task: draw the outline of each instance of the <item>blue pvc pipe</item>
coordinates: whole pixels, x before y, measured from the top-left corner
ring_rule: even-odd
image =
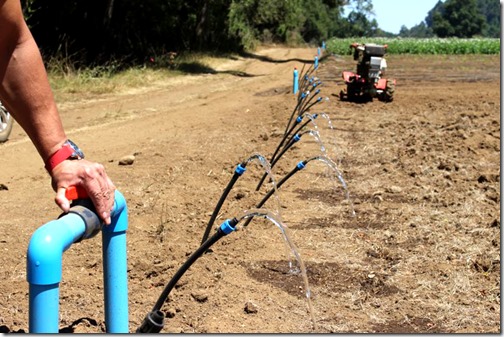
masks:
[[[68,213],[59,219],[50,222],[38,228],[31,237],[27,253],[27,280],[29,284],[29,333],[57,333],[59,324],[59,285],[62,274],[62,255],[73,243],[81,239],[86,229],[86,224],[83,217],[74,213]],[[124,198],[120,192],[116,191],[114,209],[112,213],[112,224],[102,228],[103,246],[106,320],[107,332],[128,333],[128,320],[126,250],[127,208]]]
[[[128,225],[128,216],[126,203],[124,198],[120,192],[116,191],[114,213],[113,211],[111,225],[102,227],[103,266],[104,272],[105,321],[106,321],[106,333],[128,333],[128,297],[127,274],[127,259],[126,232]]]
[[[315,70],[318,68],[319,62],[318,58],[319,57],[315,56],[314,61],[314,66]]]
[[[29,290],[30,292],[29,328],[30,332],[39,333],[57,333],[59,321],[59,285],[62,275],[62,258],[63,252],[67,250],[73,242],[79,239],[85,231],[85,224],[82,218],[76,214],[70,213],[58,220],[52,221],[43,226],[38,228],[33,234],[29,244],[27,255],[27,279],[30,284]]]
[[[294,68],[293,77],[293,94],[296,94],[298,92],[299,84],[299,77],[297,68]]]

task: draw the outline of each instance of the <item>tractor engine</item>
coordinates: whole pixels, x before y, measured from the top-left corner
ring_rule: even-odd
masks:
[[[359,45],[355,48],[354,53],[354,60],[358,61],[357,68],[357,74],[364,78],[368,78],[371,82],[376,83],[383,73],[386,68],[386,62],[384,56],[386,52],[386,48],[384,46],[372,44],[365,45]]]

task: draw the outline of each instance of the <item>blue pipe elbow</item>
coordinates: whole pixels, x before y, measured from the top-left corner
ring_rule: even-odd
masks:
[[[79,215],[70,213],[58,220],[52,221],[37,229],[32,236],[28,247],[27,256],[27,279],[30,284],[47,285],[61,282],[62,268],[62,255],[73,243],[81,238],[86,228],[83,220]]]

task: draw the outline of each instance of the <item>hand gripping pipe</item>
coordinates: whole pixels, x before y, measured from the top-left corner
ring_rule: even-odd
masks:
[[[80,199],[73,202],[69,213],[63,215],[57,220],[51,221],[37,229],[32,235],[27,252],[27,280],[29,284],[29,333],[57,333],[59,324],[59,286],[62,276],[62,254],[74,243],[93,237],[101,230],[102,238],[104,281],[105,315],[106,333],[128,333],[128,299],[127,276],[126,235],[128,224],[127,206],[124,198],[120,192],[115,191],[115,202],[111,218],[111,224],[103,227],[89,199]]]

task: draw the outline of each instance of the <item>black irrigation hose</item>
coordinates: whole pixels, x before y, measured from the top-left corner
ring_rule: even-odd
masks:
[[[276,163],[288,149],[292,147],[295,143],[299,141],[301,137],[301,134],[296,134],[292,137],[291,137],[289,141],[283,148],[278,155],[270,164],[270,169],[272,169]],[[258,184],[256,188],[257,192],[261,186],[266,178],[268,174],[264,173]]]
[[[276,189],[278,189],[292,176],[297,172],[301,170],[305,167],[307,163],[314,159],[319,158],[317,157],[313,157],[313,158],[303,161],[299,162],[293,170],[292,170],[287,174],[279,181],[278,182],[276,186]],[[272,196],[275,191],[275,189],[271,189],[256,206],[256,208],[261,208],[268,199]],[[244,227],[248,226],[248,224],[252,221],[253,217],[249,217],[245,222],[243,226]]]
[[[294,123],[288,131],[289,132],[285,132],[282,138],[282,139],[275,150],[270,160],[271,163],[275,158],[282,145],[284,145],[286,139],[292,132],[295,127],[302,121],[302,117],[298,116],[295,121]],[[260,187],[260,183],[256,189],[256,192]]]
[[[178,281],[197,259],[215,243],[224,236],[232,232],[239,221],[234,217],[233,219],[227,220],[220,226],[216,233],[203,243],[186,261],[178,270],[165,287],[151,311],[146,316],[140,327],[136,331],[136,333],[156,333],[160,332],[164,325],[164,314],[161,310],[171,291]]]
[[[305,85],[305,83],[308,79],[309,81],[310,75],[316,70],[313,67],[313,63],[307,70],[304,76],[302,74],[302,81],[299,85],[299,88],[303,88]]]
[[[322,97],[318,97],[317,100],[309,105],[308,106],[308,101],[305,105],[304,108],[300,110],[299,115],[301,115],[305,112],[309,110],[312,106],[322,101]],[[312,97],[314,97],[313,95]]]
[[[272,168],[274,165],[286,151],[288,149],[284,149],[288,146],[290,147],[293,140],[295,136],[299,134],[299,131],[307,125],[311,120],[311,119],[309,119],[300,125],[296,130],[293,136],[291,137],[278,156],[276,156],[281,146],[285,141],[285,137],[289,135],[292,131],[292,129],[286,134],[284,138],[280,143],[275,151],[274,155],[272,157],[270,167]],[[268,174],[264,174],[256,187],[256,191],[258,191],[263,183],[267,175]],[[297,123],[293,125],[294,128],[296,124],[299,124],[301,119],[302,119],[302,116],[298,116]],[[315,119],[318,117],[318,114],[313,114],[312,119]]]
[[[318,117],[318,113],[317,115],[316,113],[311,115],[312,118],[310,120],[310,118],[300,125],[299,126],[294,133],[294,136],[293,136],[289,139],[288,144],[292,140],[295,135],[299,134],[299,133],[308,123],[312,121],[312,119],[316,119]]]
[[[286,128],[284,132],[284,137],[288,132],[288,128],[289,130],[290,125],[295,114],[297,109],[298,109],[301,104],[301,102],[308,96],[303,92],[298,100],[298,101],[295,107],[292,112],[288,122],[286,126]]]
[[[298,110],[300,103],[308,97],[309,93],[307,94],[303,92],[301,99],[293,110],[288,123],[284,132],[284,136],[271,158],[270,161],[274,160],[275,157],[280,148],[283,144],[284,143],[287,136],[291,133],[293,129],[300,121],[297,119],[292,127],[290,127],[291,122],[296,110]],[[321,90],[317,89],[307,102],[305,102],[304,106],[312,100],[320,91]],[[298,117],[302,115],[302,113],[298,112]]]
[[[202,245],[206,241],[210,233],[211,229],[218,214],[224,202],[235,183],[238,179],[246,170],[247,161],[244,161],[237,166],[234,173],[232,177],[220,198],[216,206],[206,227],[201,243]]]

